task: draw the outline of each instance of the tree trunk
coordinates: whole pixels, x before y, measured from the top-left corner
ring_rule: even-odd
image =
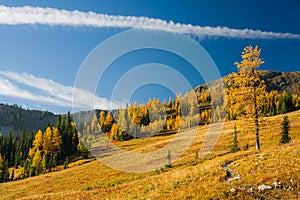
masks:
[[[255,132],[256,136],[255,141],[256,139],[256,150],[258,150],[259,152],[260,148],[259,133],[259,128],[258,115],[257,104],[256,99],[257,101],[256,92],[255,90],[254,93],[254,110],[255,126]]]

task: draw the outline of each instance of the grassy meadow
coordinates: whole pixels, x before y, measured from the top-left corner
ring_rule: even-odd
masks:
[[[201,149],[204,137],[209,125],[199,127],[195,138],[192,144],[184,154],[169,167],[163,167],[151,172],[143,173],[128,173],[115,170],[108,167],[95,160],[80,161],[83,163],[70,163],[70,168],[17,181],[9,182],[0,184],[0,199],[258,199],[262,198],[269,199],[293,199],[300,198],[300,110],[288,114],[291,126],[290,133],[291,143],[279,146],[281,126],[283,115],[260,119],[260,129],[261,151],[255,151],[255,136],[249,120],[243,120],[226,122],[221,135],[213,149],[205,158],[196,158],[196,152]],[[149,152],[164,147],[175,135],[166,135],[127,141],[117,143],[120,147],[132,151]],[[235,122],[238,130],[238,145],[241,151],[234,153],[229,153],[233,139],[233,132]],[[241,177],[234,180],[225,181],[226,172],[224,166],[228,167],[236,172]],[[258,191],[257,187],[263,184],[273,186],[273,190]],[[274,188],[274,181],[280,184],[281,188]]]

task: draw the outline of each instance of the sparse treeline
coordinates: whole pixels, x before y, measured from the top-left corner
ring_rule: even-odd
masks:
[[[300,97],[296,94],[289,93],[284,91],[283,93],[278,93],[277,91],[273,90],[269,92],[266,91],[261,95],[259,112],[260,116],[272,116],[280,114],[285,114],[285,113],[294,111],[300,109]],[[231,95],[227,93],[226,97],[227,103],[227,119],[230,120],[234,120],[238,119],[244,115],[246,111],[245,112],[245,107],[241,107],[239,104],[235,104]]]
[[[193,91],[187,93],[183,96],[180,94],[176,96],[175,101],[170,98],[168,102],[165,100],[162,102],[156,98],[151,99],[145,104],[139,104],[136,101],[134,104],[130,104],[124,108],[110,112],[104,111],[100,111],[99,115],[94,117],[89,124],[85,122],[78,125],[78,131],[85,133],[81,135],[94,135],[102,132],[106,134],[110,139],[120,141],[144,136],[150,134],[155,134],[159,132],[174,131],[178,130],[180,128],[187,128],[198,125],[200,123],[204,124],[210,122],[210,95],[208,91],[201,87],[197,96]],[[199,107],[196,102],[198,102],[202,109],[199,113]]]
[[[48,125],[43,133],[40,129],[36,134],[30,133],[24,133],[20,136],[13,136],[11,132],[9,135],[0,135],[0,182],[4,182],[12,179],[14,170],[10,176],[7,169],[11,167],[22,169],[22,176],[17,178],[23,178],[32,176],[51,171],[57,165],[59,161],[63,162],[67,157],[76,154],[79,150],[79,138],[77,130],[69,112],[66,117],[59,116],[55,127]]]
[[[102,111],[98,115],[95,115],[91,123],[84,122],[77,128],[82,132],[90,136],[105,133],[110,139],[119,141],[141,137],[147,135],[151,135],[162,132],[176,131],[180,128],[183,129],[218,121],[225,118],[228,120],[235,120],[245,116],[245,107],[240,106],[234,102],[233,93],[227,92],[227,87],[224,96],[220,95],[222,88],[220,85],[211,86],[210,93],[205,85],[195,89],[195,91],[188,92],[183,96],[180,94],[176,96],[174,100],[170,99],[162,102],[156,98],[151,99],[145,104],[139,104],[136,102],[125,107],[112,112]],[[259,116],[271,116],[293,111],[300,109],[300,97],[296,94],[286,93],[288,92],[279,93],[276,91],[265,92],[260,95],[260,105]],[[217,98],[225,98],[217,101],[211,97]],[[226,104],[216,103],[226,101]]]

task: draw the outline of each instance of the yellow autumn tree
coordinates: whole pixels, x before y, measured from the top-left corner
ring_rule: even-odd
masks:
[[[35,174],[36,175],[37,175],[41,172],[42,168],[41,161],[42,163],[42,158],[41,153],[39,149],[37,149],[33,157],[31,167],[32,169]]]
[[[39,130],[35,136],[35,139],[34,139],[32,148],[29,150],[29,154],[28,155],[30,158],[34,156],[35,152],[38,150],[42,150],[43,144],[43,135],[41,130]]]
[[[118,140],[119,138],[119,128],[117,124],[115,122],[112,126],[111,131],[111,138],[114,139]]]
[[[57,128],[53,128],[52,144],[53,144],[54,151],[54,155],[58,156],[61,152],[61,148],[62,142],[61,135],[60,137],[59,130]]]
[[[44,133],[43,144],[42,148],[43,152],[43,154],[50,156],[54,156],[53,155],[57,156],[59,155],[61,151],[61,147],[62,141],[57,128],[49,127],[47,127]]]
[[[99,125],[102,129],[102,127],[105,121],[105,112],[103,111],[101,111],[99,115]]]
[[[47,127],[44,133],[43,145],[42,147],[44,148],[42,148],[44,152],[44,154],[52,155],[54,152],[54,147],[52,142],[53,132],[51,127]]]
[[[110,113],[108,113],[105,118],[104,125],[105,126],[110,128],[113,122],[113,118]]]
[[[262,104],[262,100],[266,90],[265,82],[260,78],[261,71],[257,70],[261,64],[265,63],[264,62],[260,55],[262,50],[257,47],[247,46],[242,53],[242,62],[234,62],[238,69],[238,73],[233,73],[227,83],[231,102],[231,104],[237,115],[242,116],[246,116],[254,119],[256,149],[260,151],[259,130],[259,123],[258,118],[261,111]]]

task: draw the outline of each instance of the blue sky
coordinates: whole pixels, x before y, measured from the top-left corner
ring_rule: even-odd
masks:
[[[163,20],[173,31],[171,22],[182,25],[179,32],[193,38],[205,48],[216,64],[222,76],[226,75],[236,70],[234,62],[240,60],[240,54],[245,45],[257,45],[262,48],[262,56],[266,62],[261,68],[280,71],[299,71],[300,40],[299,1],[252,1],[247,7],[242,1],[156,1],[132,0],[126,1],[101,0],[88,2],[83,0],[73,1],[0,1],[0,103],[17,104],[34,109],[49,110],[57,113],[72,110],[72,88],[78,71],[86,56],[100,43],[106,39],[125,30],[141,26],[145,28],[152,26],[151,17],[160,20],[158,24],[159,28],[164,28]],[[165,52],[151,51],[143,51],[116,61],[114,70],[106,79],[106,86],[96,93],[100,108],[108,108],[110,103],[110,92],[119,77],[132,67],[141,64],[154,62],[168,65],[178,69],[187,69],[180,72],[188,76],[192,86],[196,86],[204,81],[200,77],[195,75],[193,71],[189,69],[189,64]],[[171,93],[167,88],[163,88],[156,85],[147,85],[138,89],[132,96],[132,101],[136,99],[142,102],[153,96],[167,98]],[[106,25],[101,24],[89,25],[92,17],[99,14],[105,14],[116,18],[116,23],[108,21]],[[54,8],[47,13],[58,13],[51,22],[37,14],[27,15],[31,13],[39,12],[37,7],[43,9]],[[87,18],[87,20],[79,22],[72,18],[71,22],[64,16],[63,9],[69,11],[79,10],[77,13],[66,14],[71,18],[79,15]],[[196,27],[205,27],[215,35],[208,37],[202,30]],[[229,28],[220,30],[214,29],[219,26]],[[245,33],[244,29],[250,29],[255,31]],[[191,24],[192,28],[188,29],[185,24]],[[95,15],[88,15],[89,11],[93,11]],[[92,95],[86,91],[81,91],[86,95]],[[115,106],[121,102],[113,102]],[[125,16],[136,17],[130,19]],[[122,70],[120,66],[126,66]],[[234,34],[237,29],[238,34]],[[126,23],[128,27],[124,27]]]

